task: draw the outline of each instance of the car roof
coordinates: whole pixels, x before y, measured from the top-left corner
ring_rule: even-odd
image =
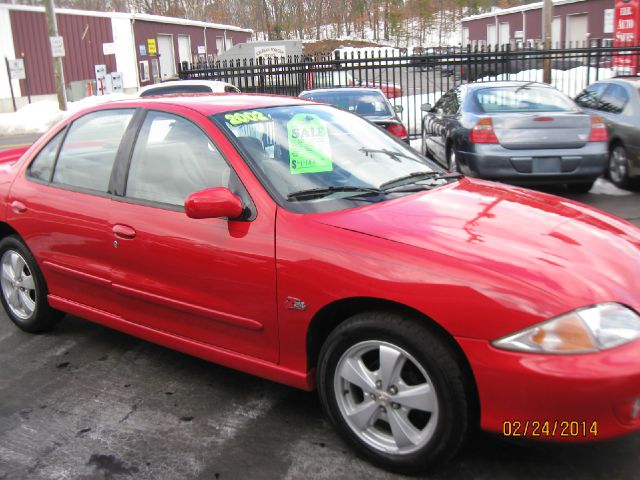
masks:
[[[204,115],[211,115],[223,112],[277,106],[287,106],[309,104],[315,104],[315,102],[295,97],[288,97],[275,95],[253,94],[223,93],[213,93],[193,94],[176,94],[153,97],[144,97],[119,101],[101,105],[100,107],[127,106],[152,108],[161,105],[175,105],[187,107]]]
[[[151,90],[157,88],[177,86],[191,85],[208,86],[212,88],[228,85],[233,85],[227,82],[216,80],[205,80],[191,79],[189,80],[178,80],[168,81],[157,83],[143,87],[139,91],[140,93],[144,91]]]
[[[483,88],[517,87],[525,85],[529,85],[539,87],[547,88],[557,90],[552,86],[544,83],[528,81],[491,81],[489,82],[475,82],[466,84],[466,87],[472,90]]]
[[[616,82],[632,84],[634,86],[640,86],[640,77],[636,76],[617,76],[610,79],[604,80],[601,82]]]
[[[300,93],[300,95],[306,94],[317,93],[323,93],[346,92],[365,92],[372,93],[370,92],[381,93],[383,92],[378,88],[372,87],[354,87],[344,86],[346,87],[328,88],[322,88],[306,90]]]

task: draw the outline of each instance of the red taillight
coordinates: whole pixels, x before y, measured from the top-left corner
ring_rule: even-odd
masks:
[[[486,118],[481,118],[471,130],[470,136],[469,138],[472,143],[491,144],[498,144],[499,142],[497,137],[494,132],[492,119],[488,117],[484,117]]]
[[[608,135],[605,122],[601,117],[597,116],[591,116],[591,129],[588,141],[591,142],[608,142]]]
[[[386,126],[386,130],[393,135],[403,138],[407,136],[407,131],[403,124],[389,124]]]

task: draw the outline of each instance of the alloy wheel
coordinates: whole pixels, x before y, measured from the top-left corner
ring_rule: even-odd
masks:
[[[429,376],[420,363],[408,352],[396,345],[381,341],[370,340],[358,343],[346,350],[338,362],[334,377],[334,389],[337,403],[344,420],[355,435],[370,448],[387,453],[400,455],[412,453],[424,447],[433,436],[438,423],[439,411],[437,393]]]
[[[17,317],[23,320],[29,319],[33,314],[36,307],[36,289],[33,275],[22,255],[14,250],[8,250],[4,252],[0,261],[2,270],[0,276],[0,282],[4,298],[12,313]]]

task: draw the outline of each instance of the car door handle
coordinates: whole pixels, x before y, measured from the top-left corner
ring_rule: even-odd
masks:
[[[18,213],[23,213],[27,211],[27,208],[25,204],[19,201],[15,200],[10,205],[13,212]]]
[[[126,225],[117,224],[112,227],[112,231],[116,237],[127,239],[132,239],[136,236],[136,232],[133,228]]]

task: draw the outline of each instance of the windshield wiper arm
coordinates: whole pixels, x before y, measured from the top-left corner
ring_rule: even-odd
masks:
[[[380,190],[386,193],[393,189],[413,183],[416,183],[421,180],[442,180],[455,179],[459,178],[463,175],[457,172],[453,173],[444,173],[433,171],[429,172],[413,172],[407,175],[384,183],[379,186]],[[415,180],[412,183],[411,180]]]
[[[378,195],[384,193],[380,189],[372,187],[368,187],[348,185],[342,186],[334,186],[315,188],[293,192],[287,195],[287,200],[292,201],[303,200],[311,198],[320,198],[338,192],[353,192],[359,194],[374,194]]]
[[[362,152],[366,154],[371,153],[380,153],[385,154],[389,156],[393,159],[397,161],[400,157],[419,162],[419,160],[410,155],[395,151],[386,149],[372,149],[363,147],[363,148],[358,149]]]

